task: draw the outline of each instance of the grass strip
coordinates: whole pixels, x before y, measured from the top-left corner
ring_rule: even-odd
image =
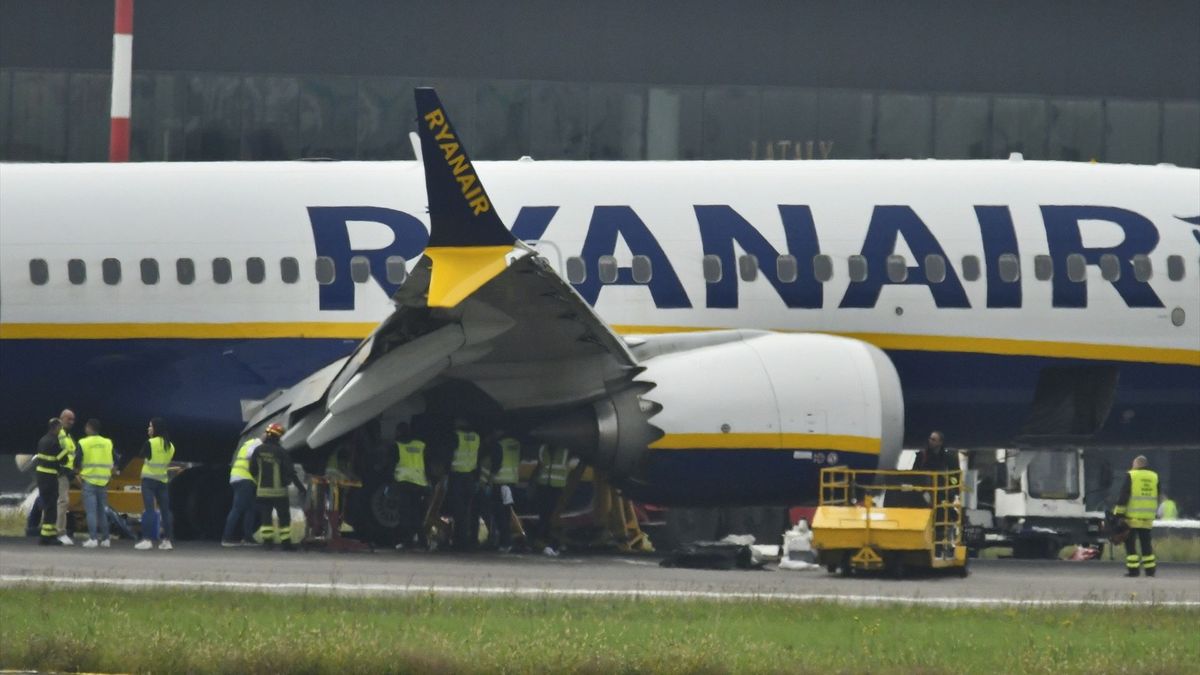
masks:
[[[190,591],[134,591],[23,587],[0,589],[0,667],[59,671],[317,673],[371,672],[470,673],[619,673],[830,672],[917,673],[1009,672],[1064,673],[1189,673],[1200,660],[1200,643],[1194,633],[1200,611],[1152,607],[959,609],[901,606],[854,607],[824,603],[799,604],[762,601],[706,601],[444,597],[363,598]]]

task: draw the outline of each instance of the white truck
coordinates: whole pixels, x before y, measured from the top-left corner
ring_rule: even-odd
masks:
[[[1063,546],[1075,544],[1094,546],[1103,544],[1104,513],[1086,510],[1085,505],[1086,490],[1083,451],[1078,448],[1057,448],[1038,447],[958,451],[959,464],[963,472],[964,540],[973,555],[985,548],[999,547],[1011,548],[1013,556],[1019,558],[1057,558]],[[918,451],[907,450],[902,453],[899,468],[910,469]]]

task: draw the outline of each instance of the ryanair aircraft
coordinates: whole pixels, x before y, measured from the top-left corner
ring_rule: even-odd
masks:
[[[129,449],[151,415],[171,420],[181,458],[215,467],[201,484],[219,487],[238,437],[279,421],[296,456],[317,456],[343,438],[397,419],[464,414],[483,426],[502,420],[569,447],[644,502],[688,505],[798,503],[812,498],[821,466],[893,466],[902,446],[938,427],[961,447],[1067,444],[1094,447],[1200,447],[1200,171],[1182,168],[1023,161],[621,162],[473,162],[433,90],[416,90],[421,161],[0,166],[0,373],[0,424],[5,452],[28,452],[47,417],[66,405],[126,432]]]

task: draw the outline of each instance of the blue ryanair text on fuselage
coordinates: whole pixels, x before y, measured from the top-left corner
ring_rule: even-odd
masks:
[[[954,265],[931,230],[910,206],[881,204],[874,208],[860,252],[868,264],[865,278],[850,282],[838,308],[871,308],[877,303],[884,285],[925,285],[938,308],[967,308],[971,306]],[[786,240],[786,251],[779,251],[749,222],[729,205],[694,205],[701,248],[695,258],[697,270],[702,255],[717,256],[723,270],[737,270],[735,246],[758,260],[759,271],[789,308],[822,308],[822,283],[812,274],[811,261],[822,251],[811,211],[807,205],[777,205]],[[666,309],[694,307],[674,267],[649,227],[630,206],[595,206],[580,254],[586,268],[585,280],[574,287],[593,306],[605,285],[645,285],[656,307]],[[1134,256],[1152,253],[1160,240],[1157,228],[1147,217],[1125,208],[1091,205],[1042,205],[1040,209],[1053,269],[1066,270],[1068,256],[1080,255],[1087,265],[1099,266],[1102,255],[1113,254],[1122,268],[1110,283],[1129,307],[1163,307],[1151,284],[1138,279],[1132,268]],[[422,253],[430,236],[426,227],[417,217],[399,210],[367,206],[313,206],[308,209],[317,255],[332,259],[337,269],[348,269],[354,256],[367,258],[372,276],[390,295],[398,287],[386,278],[386,258],[399,255],[409,261]],[[982,246],[982,265],[986,279],[986,307],[1015,308],[1022,306],[1022,280],[1001,278],[998,261],[1003,254],[1021,256],[1010,209],[1002,205],[976,205],[974,209]],[[632,255],[648,257],[653,273],[647,283],[637,284],[629,267],[619,267],[615,283],[602,284],[598,272],[599,258],[614,254],[619,237]],[[522,207],[513,224],[512,232],[519,240],[540,240],[559,209],[555,206]],[[336,274],[333,282],[320,287],[319,307],[324,311],[354,310],[354,283],[348,274]],[[395,235],[390,245],[372,250],[351,247],[349,222],[374,221],[390,228]],[[1052,306],[1059,308],[1087,307],[1086,281],[1073,281],[1062,273],[1052,275]],[[737,308],[739,275],[725,272],[717,281],[706,283],[705,308]],[[1112,246],[1084,246],[1080,222],[1102,220],[1121,228],[1123,240]],[[901,236],[918,264],[908,267],[902,281],[890,280],[886,258],[894,253]],[[775,260],[784,253],[795,257],[799,270],[794,279],[781,279]],[[940,280],[930,280],[923,263],[931,255],[946,261]]]

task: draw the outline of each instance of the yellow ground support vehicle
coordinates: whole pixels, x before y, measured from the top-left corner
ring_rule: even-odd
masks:
[[[962,576],[967,575],[967,551],[962,540],[961,471],[933,472],[911,471],[859,470],[843,468],[825,468],[820,473],[820,504],[812,522],[813,546],[818,552],[818,560],[830,571],[849,575],[857,571],[886,571],[900,578],[913,569],[952,569]]]

